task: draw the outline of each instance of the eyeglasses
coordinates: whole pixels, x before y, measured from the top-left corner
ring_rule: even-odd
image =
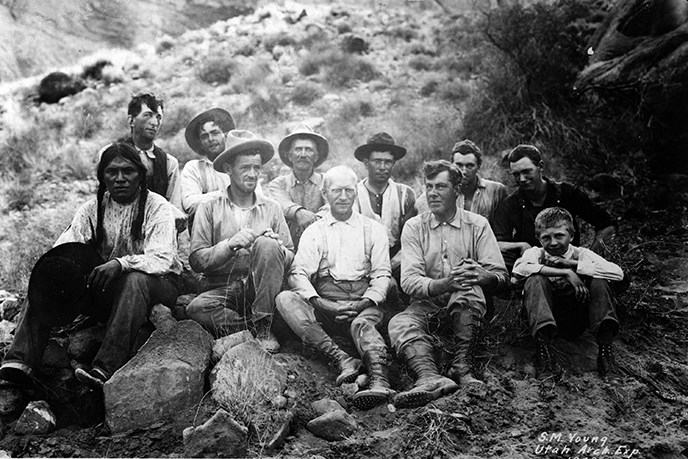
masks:
[[[356,194],[356,190],[353,188],[330,188],[328,191],[332,194],[339,195],[340,197],[343,193],[344,194],[348,197],[352,197]]]

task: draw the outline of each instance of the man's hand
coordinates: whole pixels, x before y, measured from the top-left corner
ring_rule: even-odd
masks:
[[[100,293],[105,291],[109,286],[120,274],[122,270],[121,264],[116,260],[110,260],[108,262],[98,266],[90,273],[87,283],[87,287],[94,293]]]
[[[451,271],[452,277],[454,284],[458,286],[457,290],[467,290],[476,285],[483,287],[488,287],[496,281],[496,276],[485,269],[483,266],[471,259],[466,259]]]
[[[567,270],[566,278],[573,287],[575,292],[575,297],[578,301],[583,302],[587,302],[589,298],[589,291],[583,282],[577,274],[571,270]]]
[[[578,266],[577,260],[567,259],[560,257],[547,257],[544,261],[543,265],[558,268],[576,270]]]
[[[316,214],[304,208],[300,208],[295,214],[296,220],[298,227],[304,229],[316,221]]]
[[[235,250],[242,248],[248,248],[252,245],[255,240],[257,236],[254,230],[250,228],[245,228],[238,232],[233,236],[229,240],[229,247]]]

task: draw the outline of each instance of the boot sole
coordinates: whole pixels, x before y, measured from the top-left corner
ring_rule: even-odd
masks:
[[[394,405],[398,408],[415,408],[424,406],[428,403],[440,397],[440,395],[435,396],[435,392],[429,392],[424,391],[420,392],[415,392],[399,394],[394,398]]]
[[[355,373],[348,374],[342,377],[343,376],[341,376],[336,379],[336,383],[339,387],[343,384],[347,384],[354,383],[358,377],[360,373],[360,371],[356,371]]]
[[[386,403],[388,400],[388,395],[377,392],[363,391],[354,395],[351,403],[359,409],[363,410],[367,410],[379,405]]]

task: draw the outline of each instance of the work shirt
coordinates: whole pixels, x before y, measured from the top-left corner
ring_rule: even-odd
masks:
[[[392,255],[396,254],[400,247],[399,241],[404,223],[417,214],[415,203],[415,195],[412,189],[406,185],[389,180],[387,188],[382,194],[377,194],[369,190],[366,184],[368,180],[367,178],[357,183],[357,194],[354,209],[363,215],[380,223],[385,227]]]
[[[590,224],[598,231],[615,224],[608,212],[592,201],[588,195],[578,188],[565,182],[559,183],[543,176],[546,182],[547,189],[545,201],[542,206],[534,206],[522,191],[518,190],[505,198],[495,214],[494,231],[497,241],[516,242],[526,242],[533,246],[539,247],[540,243],[536,236],[534,222],[538,213],[546,208],[553,207],[561,207],[569,211],[574,218],[573,222],[575,233],[572,241],[573,245],[578,246],[580,242],[580,234],[576,220],[579,216]]]
[[[209,201],[201,203],[197,209],[193,226],[189,260],[191,268],[212,282],[225,282],[230,278],[240,277],[249,272],[248,260],[240,263],[235,263],[236,252],[229,247],[229,239],[245,228],[251,228],[258,234],[263,233],[267,228],[271,228],[279,237],[283,244],[285,250],[293,251],[293,243],[281,209],[277,202],[269,198],[255,194],[255,204],[247,209],[243,209],[236,205],[229,199],[229,187],[224,194],[215,196]],[[243,212],[245,224],[241,225],[235,216],[235,212]]]
[[[591,250],[584,248],[576,247],[570,244],[567,251],[560,258],[579,261],[575,272],[579,275],[612,281],[619,281],[623,279],[624,274],[619,266],[605,259]],[[534,274],[538,274],[548,261],[553,261],[556,257],[549,254],[541,247],[532,247],[524,252],[523,256],[516,261],[512,272],[516,279],[521,279],[526,278]],[[551,278],[561,280],[568,283],[562,276],[551,276]]]
[[[326,248],[329,274],[335,281],[358,281],[364,279],[369,279],[369,286],[362,296],[371,300],[376,304],[383,303],[390,285],[391,272],[388,243],[385,230],[382,225],[355,212],[345,221],[338,221],[329,211],[322,218],[308,227],[304,232],[290,272],[289,286],[306,300],[319,296],[310,280],[316,277]],[[365,247],[366,236],[370,238],[370,258],[368,261]]]
[[[481,178],[477,175],[477,186],[469,209],[465,209],[465,198],[463,194],[459,194],[457,201],[457,205],[461,208],[483,216],[493,225],[495,213],[499,205],[507,197],[507,189],[505,185],[501,183]],[[417,206],[419,214],[430,210],[427,201],[427,196],[425,192],[417,199]]]
[[[414,298],[430,298],[429,287],[432,280],[450,277],[452,267],[457,267],[465,259],[469,258],[480,264],[483,268],[497,276],[498,288],[507,284],[507,273],[499,247],[487,219],[481,216],[458,208],[454,217],[450,222],[440,222],[432,212],[425,212],[408,221],[402,233],[401,287],[405,293]]]
[[[161,196],[149,190],[146,200],[141,240],[133,240],[131,233],[132,224],[138,212],[138,198],[131,203],[121,204],[114,201],[107,191],[103,198],[103,222],[104,238],[97,250],[101,257],[107,261],[115,259],[120,262],[123,272],[138,271],[152,275],[162,275],[171,273],[180,274],[183,267],[177,252],[177,235],[172,209],[167,201]],[[55,246],[71,242],[77,242],[89,244],[95,241],[95,233],[97,225],[97,198],[92,198],[78,209],[70,225],[55,242]]]
[[[326,201],[321,190],[323,181],[322,174],[315,172],[305,181],[299,181],[293,172],[290,174],[278,177],[271,181],[268,186],[268,195],[279,203],[284,213],[285,217],[288,221],[294,220],[296,212],[302,208],[314,213],[318,212],[326,203]]]
[[[213,198],[224,194],[231,181],[228,173],[220,173],[214,169],[212,161],[207,158],[188,161],[184,167],[181,174],[181,195],[183,210],[189,214],[194,215],[200,203],[215,199]],[[264,195],[259,183],[256,188],[256,195]]]

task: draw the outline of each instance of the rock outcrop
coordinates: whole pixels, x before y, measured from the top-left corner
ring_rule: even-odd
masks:
[[[161,420],[173,419],[177,421],[192,419],[193,409],[202,399],[205,378],[210,359],[213,340],[210,334],[195,322],[188,320],[172,324],[169,328],[155,331],[135,356],[114,374],[104,387],[104,397],[106,413],[106,423],[113,432],[121,432],[136,428],[145,427]]]

